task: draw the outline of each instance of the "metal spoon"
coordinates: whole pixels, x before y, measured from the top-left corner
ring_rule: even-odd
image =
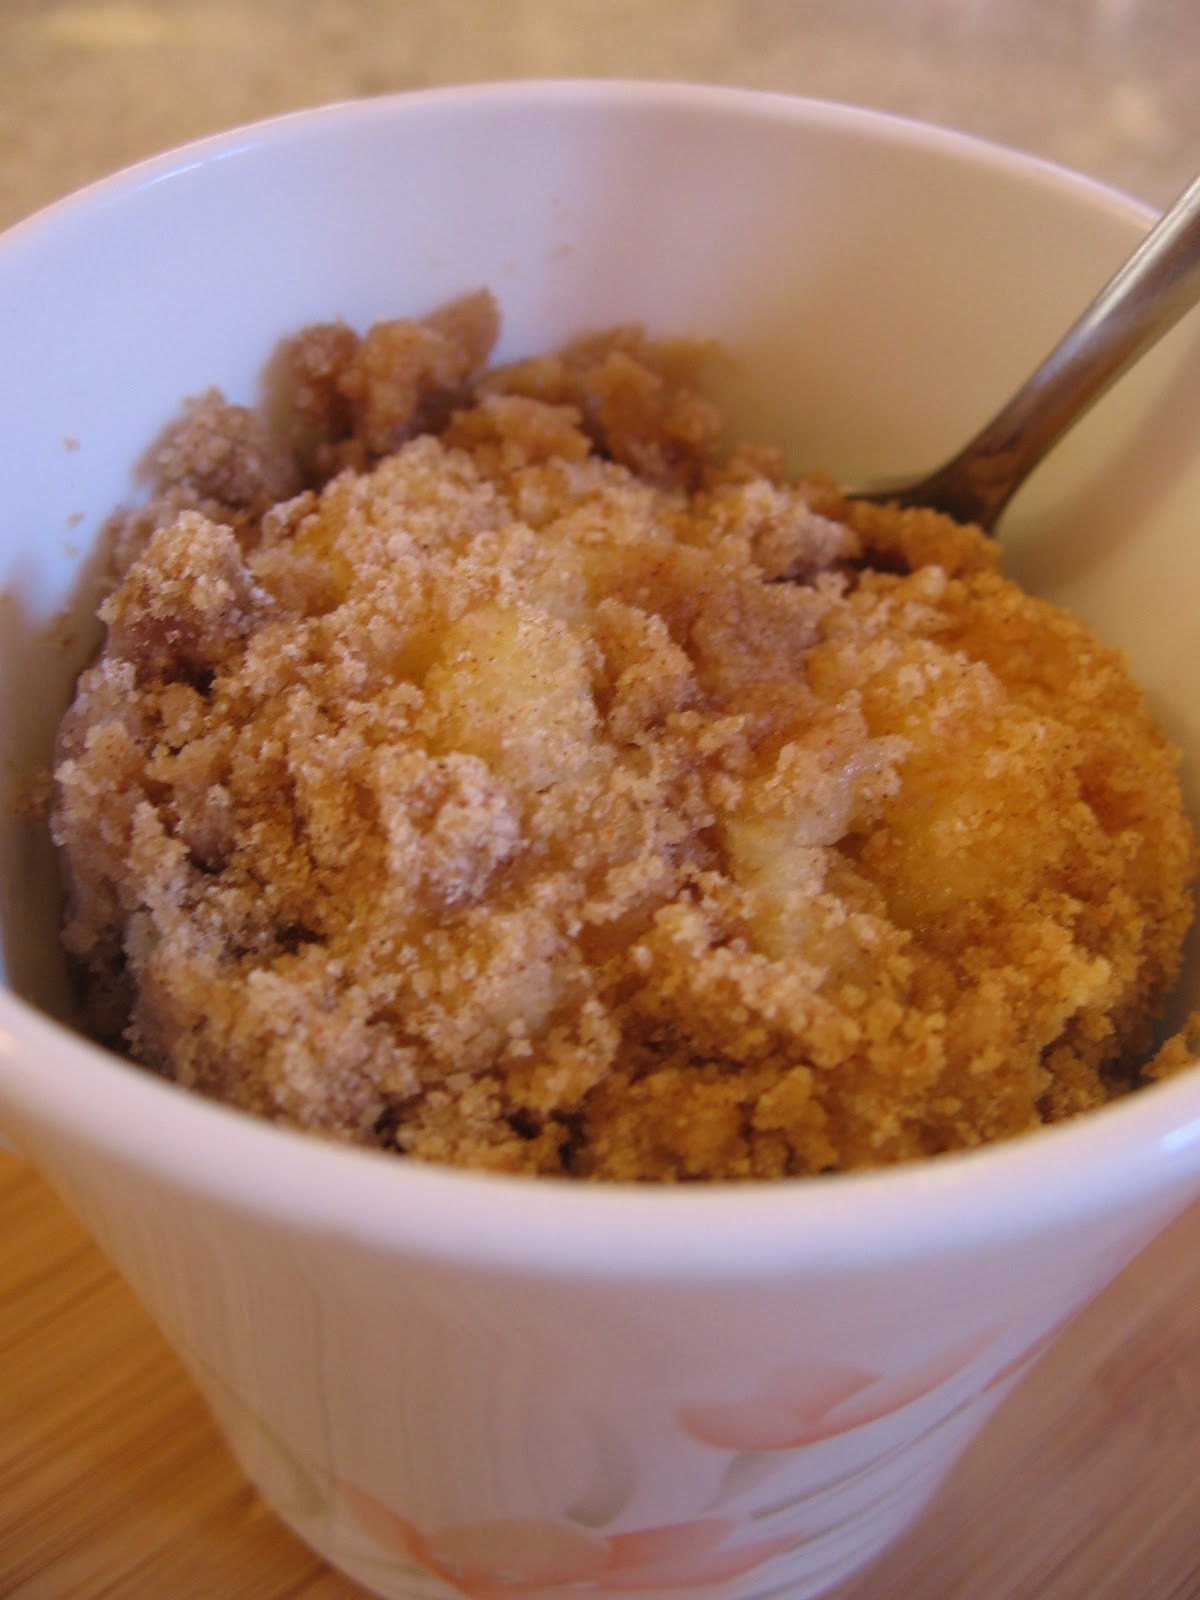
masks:
[[[1200,180],[1197,176],[1039,366],[986,426],[957,454],[927,477],[852,493],[854,498],[881,503],[929,507],[992,531],[1011,497],[1048,451],[1107,389],[1200,299]]]

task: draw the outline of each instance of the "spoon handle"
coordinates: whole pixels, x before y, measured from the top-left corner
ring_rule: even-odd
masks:
[[[903,497],[908,503],[934,504],[990,530],[1013,493],[1063,434],[1120,375],[1200,300],[1200,180],[1197,176],[1039,366],[996,415],[957,455],[922,486],[923,498],[916,491]]]

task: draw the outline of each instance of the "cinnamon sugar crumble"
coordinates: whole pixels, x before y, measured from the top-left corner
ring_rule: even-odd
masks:
[[[622,328],[520,364],[486,371],[498,319],[483,293],[417,321],[308,328],[290,345],[291,392],[280,435],[213,393],[196,402],[157,446],[155,500],[123,521],[102,616],[108,633],[59,731],[53,828],[69,882],[64,941],[86,977],[90,1029],[180,1083],[281,1122],[424,1159],[515,1172],[626,1180],[776,1177],[873,1166],[975,1145],[1075,1114],[1128,1089],[1179,960],[1196,854],[1167,747],[1116,655],[1070,616],[1003,579],[990,541],[937,515],[849,503],[824,479],[787,482],[772,451],[745,447],[719,462],[720,416],[687,384],[685,352]],[[1159,1053],[1156,1072],[1182,1064],[1184,1045]]]

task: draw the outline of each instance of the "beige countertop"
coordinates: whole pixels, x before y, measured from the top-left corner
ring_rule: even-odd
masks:
[[[1161,207],[1200,165],[1200,4],[1195,0],[0,0],[0,227],[104,173],[192,137],[265,115],[332,100],[427,85],[522,76],[639,76],[740,84],[861,103],[958,127],[1071,165]]]

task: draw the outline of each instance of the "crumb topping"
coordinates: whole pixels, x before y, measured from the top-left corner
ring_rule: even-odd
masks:
[[[767,1178],[878,1166],[1012,1136],[1102,1103],[1133,1086],[1190,920],[1195,846],[1174,779],[1175,762],[1119,658],[1073,617],[1005,580],[990,540],[941,516],[847,502],[827,479],[786,481],[774,452],[747,446],[720,460],[721,417],[690,383],[698,354],[622,327],[534,360],[487,370],[498,317],[483,293],[415,321],[311,327],[291,342],[277,428],[212,393],[195,402],[155,448],[155,498],[118,528],[102,653],[84,673],[59,733],[52,826],[69,886],[64,942],[85,976],[91,1031],[174,1080],[283,1123],[433,1161],[515,1172],[632,1181]]]

